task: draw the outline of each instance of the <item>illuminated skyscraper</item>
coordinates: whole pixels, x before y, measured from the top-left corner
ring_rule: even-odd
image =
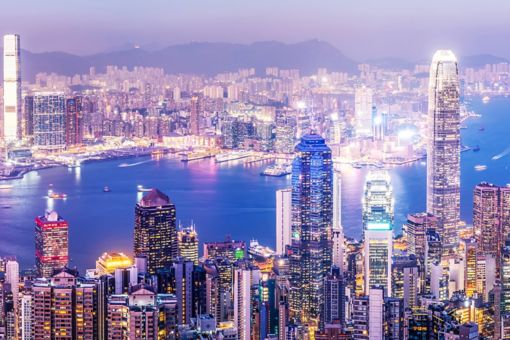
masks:
[[[408,250],[409,254],[414,254],[422,264],[425,258],[427,238],[427,230],[431,229],[436,230],[437,224],[437,219],[433,215],[426,213],[419,213],[415,214],[409,214],[407,217],[407,221],[404,227],[408,245]]]
[[[320,313],[320,307],[323,302],[323,282],[332,265],[333,189],[333,173],[331,155],[331,151],[323,138],[315,134],[302,136],[301,142],[296,146],[297,157],[293,160],[292,181],[292,237],[290,251],[290,263],[291,273],[290,308],[292,313],[304,321],[316,321]]]
[[[55,270],[60,270],[68,265],[68,222],[66,221],[54,211],[49,211],[44,216],[40,216],[35,219],[35,260],[38,273],[41,277],[51,277]]]
[[[333,177],[333,228],[332,226],[333,234],[333,243],[332,264],[340,269],[341,274],[344,269],[344,236],[342,224],[341,219],[341,175],[340,171],[334,170]]]
[[[393,247],[393,218],[394,202],[390,176],[387,171],[377,170],[368,173],[366,180],[364,196],[362,201],[363,211],[364,237],[365,281],[365,292],[368,293],[373,286],[378,286],[383,288],[386,295],[391,297],[391,263]]]
[[[175,206],[166,195],[156,189],[152,189],[148,194],[144,196],[136,206],[135,211],[134,246],[134,252],[135,256],[139,256],[143,255],[147,256],[148,266],[148,273],[155,274],[158,269],[162,269],[171,265],[171,260],[178,255],[176,220],[176,210]]]
[[[22,104],[21,95],[21,78],[20,55],[20,36],[16,34],[9,34],[4,36],[3,47],[3,75],[4,79],[3,94],[3,102],[4,106],[3,117],[3,135],[6,143],[16,142],[20,139],[22,130],[21,121]]]
[[[69,146],[81,145],[83,137],[82,124],[83,115],[82,106],[82,97],[74,97],[66,100],[66,145]]]
[[[126,269],[132,266],[134,261],[126,255],[122,253],[105,253],[100,256],[96,262],[96,271],[99,276],[103,275],[114,274],[117,269]]]
[[[64,149],[66,145],[66,129],[65,106],[65,98],[63,92],[35,92],[34,97],[33,122],[34,144],[35,148],[51,151],[56,151]]]
[[[460,133],[459,82],[457,60],[454,54],[448,50],[439,50],[434,55],[430,69],[429,90],[428,121],[427,170],[427,211],[438,218],[438,230],[444,246],[448,248],[455,247],[458,243],[458,232],[457,228],[460,220]]]
[[[292,191],[289,187],[289,189],[281,189],[276,191],[276,255],[283,255],[285,251],[287,245],[290,245],[291,241],[291,214],[292,210],[291,205],[292,195]]]
[[[361,86],[356,88],[355,93],[355,106],[356,128],[356,136],[364,137],[372,135],[372,113],[373,93],[371,89],[365,86]]]
[[[199,135],[200,133],[200,101],[198,96],[193,96],[191,99],[190,120],[190,131],[192,135]]]
[[[184,228],[178,231],[178,237],[177,235],[178,243],[178,252],[179,256],[189,261],[191,261],[196,265],[198,265],[198,253],[199,241],[197,232],[195,230],[194,226],[189,226],[191,227]]]

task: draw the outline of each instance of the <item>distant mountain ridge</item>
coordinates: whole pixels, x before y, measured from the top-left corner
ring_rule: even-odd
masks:
[[[213,75],[223,72],[236,71],[240,68],[254,67],[259,74],[263,73],[266,67],[274,66],[286,69],[294,68],[298,69],[304,74],[311,74],[316,72],[318,68],[324,67],[332,71],[355,72],[357,68],[357,62],[347,57],[329,43],[317,40],[309,40],[300,43],[288,44],[274,41],[258,42],[248,45],[229,43],[193,43],[170,46],[156,51],[149,51],[137,48],[100,53],[87,56],[79,56],[63,52],[56,52],[34,53],[22,49],[22,70],[23,78],[33,80],[36,74],[42,72],[53,72],[65,75],[70,75],[88,73],[91,66],[95,66],[98,72],[104,71],[107,65],[127,66],[129,68],[136,66],[144,66],[161,67],[168,73],[187,73]]]
[[[251,44],[219,43],[197,42],[170,46],[162,49],[156,49],[129,48],[133,44],[126,44],[102,53],[85,56],[80,56],[62,52],[53,52],[35,53],[22,49],[22,77],[33,82],[37,73],[43,72],[69,75],[88,73],[91,66],[95,66],[98,72],[103,72],[107,65],[127,66],[129,68],[136,66],[144,66],[161,67],[168,73],[178,73],[201,74],[210,76],[223,72],[236,71],[240,68],[254,67],[258,74],[263,74],[266,67],[274,66],[285,69],[295,68],[300,70],[302,74],[311,74],[316,72],[318,68],[324,67],[331,71],[358,73],[357,65],[362,62],[382,67],[396,69],[409,69],[418,63],[394,57],[376,58],[363,61],[356,61],[346,56],[339,50],[327,42],[316,39],[290,44],[273,41],[256,42]],[[481,67],[488,63],[508,62],[508,59],[486,54],[460,57],[460,64],[462,68],[471,67]],[[3,79],[2,69],[0,66],[0,79]]]

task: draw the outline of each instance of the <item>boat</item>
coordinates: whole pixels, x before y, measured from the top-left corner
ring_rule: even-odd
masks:
[[[291,173],[290,171],[289,173],[287,166],[279,165],[270,165],[263,170],[260,175],[265,176],[280,177],[285,176]]]
[[[275,255],[275,251],[269,247],[260,245],[258,241],[256,240],[251,240],[247,253],[256,259],[264,260],[265,259],[273,257]]]
[[[485,96],[482,98],[482,102],[485,104],[486,104],[490,101],[490,97],[489,96]]]
[[[475,152],[481,151],[480,150],[480,149],[479,145],[476,145],[475,148],[474,146],[472,150]]]
[[[153,189],[151,188],[146,188],[141,185],[138,185],[137,187],[137,191],[140,192],[149,192]]]
[[[182,162],[186,162],[196,160],[208,158],[212,156],[209,152],[199,151],[197,152],[193,152],[187,153],[182,155],[181,160]]]
[[[0,190],[10,189],[13,188],[13,185],[5,184],[1,185],[0,186]]]
[[[48,190],[48,198],[55,199],[65,199],[67,198],[67,194],[63,193],[59,193],[52,191],[54,190],[50,190],[52,189]]]
[[[485,127],[481,126],[478,130],[482,132],[483,131],[485,131]]]
[[[216,163],[218,163],[236,160],[246,158],[251,156],[251,153],[247,151],[242,150],[242,151],[229,152],[225,153],[217,154],[215,158]]]
[[[487,166],[485,165],[477,165],[473,168],[477,171],[483,171],[487,169]]]
[[[109,192],[112,190],[107,186],[106,185],[103,189],[103,192]]]

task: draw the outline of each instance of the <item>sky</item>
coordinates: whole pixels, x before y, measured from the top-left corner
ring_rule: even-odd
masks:
[[[386,57],[398,57],[409,60],[429,59],[435,50],[442,48],[453,49],[459,56],[485,53],[510,58],[510,27],[508,23],[510,12],[510,1],[506,0],[285,0],[42,0],[0,0],[0,34],[17,33],[21,34],[23,48],[33,52],[62,51],[83,55],[115,49],[128,43],[161,47],[194,41],[248,43],[259,41],[273,40],[291,43],[315,38],[329,42],[351,58],[359,60]]]

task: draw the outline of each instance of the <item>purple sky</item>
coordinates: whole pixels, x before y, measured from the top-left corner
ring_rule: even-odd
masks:
[[[128,43],[163,46],[194,41],[215,41],[247,43],[264,40],[276,40],[286,42],[294,42],[315,38],[330,42],[352,58],[359,59],[388,56],[397,56],[409,59],[429,58],[436,48],[451,48],[459,55],[488,53],[510,58],[510,27],[507,20],[510,10],[510,1],[506,0],[348,0],[53,0],[49,1],[33,0],[2,0],[0,4],[0,34],[15,32],[22,34],[22,47],[35,52],[59,50],[80,54],[90,54],[118,47]]]

